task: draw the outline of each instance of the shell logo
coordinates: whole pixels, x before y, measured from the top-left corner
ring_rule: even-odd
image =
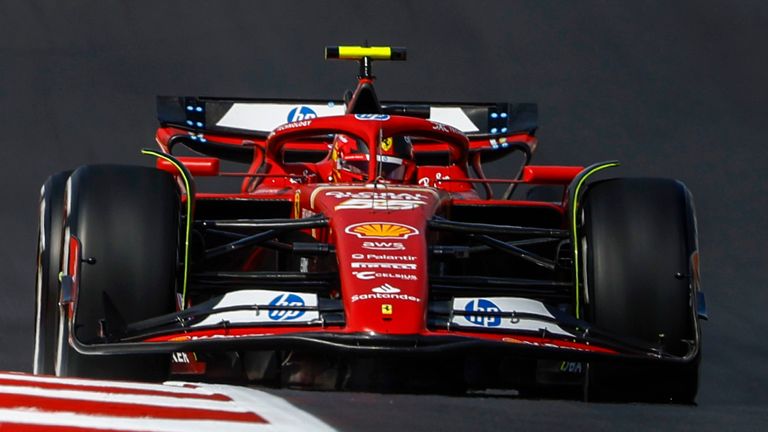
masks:
[[[349,226],[345,229],[345,233],[355,235],[359,238],[373,238],[392,239],[397,238],[402,239],[406,239],[410,236],[420,234],[417,229],[407,225],[397,223],[377,222],[362,223]]]

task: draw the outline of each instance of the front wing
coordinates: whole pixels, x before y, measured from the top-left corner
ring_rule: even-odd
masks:
[[[427,326],[421,334],[395,335],[345,331],[343,307],[340,300],[319,299],[315,294],[266,290],[242,290],[228,293],[183,311],[131,324],[117,330],[109,321],[105,327],[110,330],[102,341],[86,343],[75,338],[74,316],[68,318],[70,343],[79,353],[97,355],[208,351],[287,350],[298,349],[367,354],[401,354],[476,353],[480,351],[499,351],[526,357],[584,360],[603,359],[666,362],[686,362],[695,358],[698,352],[699,341],[692,341],[685,356],[674,355],[641,341],[605,332],[554,308],[534,300],[514,297],[455,298],[451,301],[434,301],[429,304]]]

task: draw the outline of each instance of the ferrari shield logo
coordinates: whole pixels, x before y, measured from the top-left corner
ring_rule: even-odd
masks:
[[[392,147],[393,143],[393,138],[389,137],[384,139],[381,142],[381,149],[386,152],[390,151]]]

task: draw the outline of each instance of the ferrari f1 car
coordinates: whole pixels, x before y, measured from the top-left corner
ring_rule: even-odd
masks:
[[[533,166],[530,159],[536,147],[537,111],[535,104],[381,102],[374,91],[373,60],[405,60],[403,47],[326,47],[326,57],[359,61],[358,85],[340,101],[158,97],[158,150],[142,150],[157,166],[91,165],[51,176],[41,191],[34,372],[70,376],[163,380],[170,374],[312,388],[355,389],[371,386],[399,391],[513,388],[526,395],[571,389],[588,399],[621,398],[692,402],[697,392],[700,351],[700,319],[707,317],[700,285],[696,223],[691,194],[679,180],[649,178],[604,178],[617,161],[584,166]],[[505,180],[485,177],[482,164],[508,156],[521,162]],[[202,191],[206,177],[242,179],[237,192]]]

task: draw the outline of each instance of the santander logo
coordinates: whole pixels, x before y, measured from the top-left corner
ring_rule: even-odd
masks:
[[[400,289],[393,286],[387,283],[384,284],[379,286],[372,289],[371,291],[377,293],[387,294],[394,293],[399,293]]]

